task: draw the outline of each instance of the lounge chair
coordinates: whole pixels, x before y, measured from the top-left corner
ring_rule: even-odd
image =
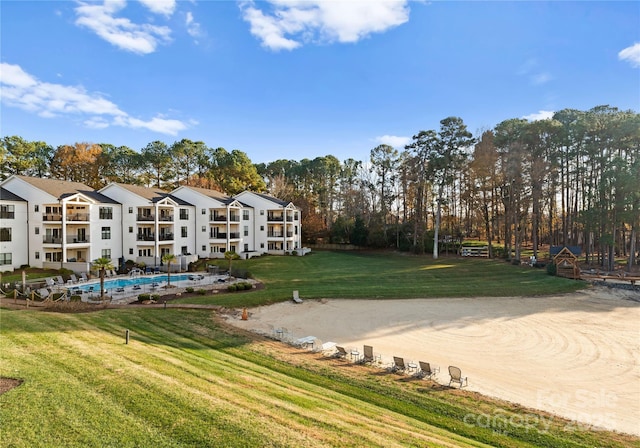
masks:
[[[459,383],[461,388],[463,387],[463,383],[468,385],[467,377],[462,377],[461,370],[460,368],[453,366],[449,366],[448,368],[450,376],[451,380],[450,378],[449,387],[453,383]]]
[[[373,347],[368,345],[364,345],[363,348],[363,353],[362,357],[358,360],[359,363],[366,364],[376,362],[380,360],[380,355],[376,356],[373,351]]]
[[[344,347],[335,345],[335,347],[337,351],[336,352],[333,356],[334,358],[338,358],[343,359],[347,357],[348,356],[348,352],[346,351]]]
[[[80,282],[86,282],[88,279],[87,274],[84,272],[83,272],[79,275],[81,275]]]
[[[298,290],[294,290],[293,293],[293,299],[292,297],[293,302],[297,304],[301,304],[302,302],[302,298],[301,300],[299,296],[299,292]]]
[[[56,285],[55,281],[51,278],[47,278],[46,277],[45,282],[48,287],[54,287]]]
[[[59,275],[55,277],[55,283],[60,286],[64,285],[64,281],[62,277],[62,276]]]
[[[70,281],[73,283],[78,283],[78,280],[76,276],[74,275],[76,274],[71,274],[70,277]]]
[[[398,372],[403,373],[405,372],[406,368],[406,366],[403,358],[394,356],[393,359],[393,364],[391,368],[391,372],[394,373]]]
[[[426,378],[431,379],[438,371],[439,373],[439,368],[432,368],[430,364],[431,363],[420,361],[419,360],[419,364],[420,370],[414,375],[418,378]]]
[[[37,295],[43,300],[44,300],[50,295],[50,291],[49,290],[45,288],[42,288],[37,291]]]
[[[118,293],[123,293],[125,292],[125,288],[123,287],[117,287],[115,292]]]

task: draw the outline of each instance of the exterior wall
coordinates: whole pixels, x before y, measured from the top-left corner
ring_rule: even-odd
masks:
[[[5,206],[13,207],[13,212],[7,211],[0,214],[0,228],[6,228],[10,229],[11,241],[0,241],[0,254],[7,254],[11,254],[11,263],[7,263],[6,256],[4,255],[0,259],[0,272],[15,270],[20,268],[21,266],[29,264],[28,223],[28,216],[27,218],[28,204],[26,201],[12,201],[0,199],[0,205]]]

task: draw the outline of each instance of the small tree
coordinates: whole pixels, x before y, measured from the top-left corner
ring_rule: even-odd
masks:
[[[225,259],[229,260],[229,265],[228,270],[230,276],[231,274],[232,261],[240,258],[240,256],[234,251],[230,250],[225,252]]]
[[[114,269],[112,262],[109,258],[102,257],[95,260],[92,263],[93,268],[99,270],[100,286],[100,296],[101,300],[104,300],[104,281],[105,273],[107,269]]]
[[[162,257],[162,261],[167,264],[167,287],[171,287],[170,280],[171,264],[176,260],[176,256],[173,254],[169,253],[165,253]]]

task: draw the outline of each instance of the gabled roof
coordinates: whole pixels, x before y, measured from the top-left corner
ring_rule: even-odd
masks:
[[[118,186],[129,191],[134,194],[146,199],[153,203],[158,202],[166,198],[168,198],[176,202],[177,204],[182,205],[190,206],[193,205],[181,199],[170,194],[165,191],[158,188],[152,187],[147,187],[135,185],[119,183],[112,183]]]
[[[242,192],[244,193],[249,193],[274,203],[282,207],[286,207],[290,205],[294,205],[289,201],[284,201],[277,198],[264,193],[260,193],[248,191]]]
[[[33,177],[18,175],[13,176],[18,178],[43,191],[51,195],[60,200],[79,193],[97,202],[104,203],[118,204],[118,202],[98,192],[92,188],[82,183],[55,179]]]
[[[23,202],[27,202],[26,200],[11,192],[7,190],[2,187],[0,187],[0,200],[17,202],[18,201]]]
[[[227,205],[235,201],[235,199],[226,195],[223,193],[216,190],[208,189],[199,187],[187,186],[186,185],[178,188],[183,188],[192,190],[210,198],[217,200],[223,204]]]

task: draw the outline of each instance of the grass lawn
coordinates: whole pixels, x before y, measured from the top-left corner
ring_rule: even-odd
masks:
[[[426,380],[402,381],[399,376],[371,368],[333,360],[229,329],[208,310],[142,309],[109,309],[92,313],[68,314],[0,309],[0,376],[23,379],[23,384],[0,396],[0,445],[4,447],[300,447],[488,446],[605,447],[640,446],[637,439],[608,432],[564,431],[566,423],[554,418],[549,428],[540,423],[543,416],[504,402],[490,401],[474,393],[444,388]],[[479,415],[496,416],[505,419],[489,425],[476,424]],[[125,344],[125,329],[130,329],[130,344]]]
[[[232,269],[246,270],[265,284],[265,289],[258,291],[199,298],[188,298],[191,303],[212,303],[228,306],[254,306],[291,299],[293,290],[298,290],[302,298],[377,298],[381,299],[447,297],[547,295],[574,291],[586,286],[584,282],[549,276],[544,269],[537,269],[526,266],[514,266],[502,260],[445,257],[435,260],[428,256],[418,256],[390,253],[317,251],[303,257],[291,256],[265,256],[248,260],[233,261]],[[221,259],[219,266],[226,269],[227,263]]]

